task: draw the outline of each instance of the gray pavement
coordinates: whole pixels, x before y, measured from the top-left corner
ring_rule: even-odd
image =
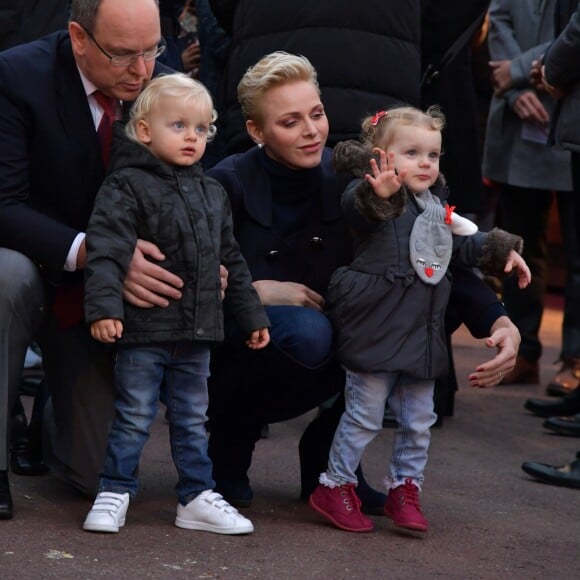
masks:
[[[432,528],[424,535],[399,532],[385,517],[375,517],[376,530],[369,534],[353,534],[333,528],[297,498],[299,491],[298,440],[312,414],[271,426],[271,437],[259,442],[251,475],[255,496],[254,505],[243,512],[253,520],[256,530],[251,536],[235,537],[183,530],[173,527],[176,503],[173,491],[175,476],[170,456],[166,425],[160,413],[141,464],[142,490],[129,509],[126,525],[119,534],[104,535],[84,533],[80,527],[91,503],[50,476],[35,478],[11,476],[16,515],[12,521],[0,522],[0,578],[4,580],[35,578],[91,579],[109,577],[129,579],[154,578],[183,579],[372,579],[377,578],[400,579],[444,578],[455,579],[579,579],[580,491],[544,485],[528,478],[519,467],[525,459],[565,464],[580,448],[580,440],[551,435],[541,428],[542,420],[526,413],[521,405],[528,396],[543,396],[542,386],[508,386],[485,390],[469,388],[465,376],[489,354],[484,345],[460,329],[454,338],[456,363],[461,381],[454,417],[446,419],[443,427],[434,431],[422,502]],[[541,331],[546,348],[542,360],[542,384],[551,377],[558,354],[561,319],[557,298],[547,311]],[[379,487],[392,439],[392,430],[385,428],[363,457],[368,481]]]

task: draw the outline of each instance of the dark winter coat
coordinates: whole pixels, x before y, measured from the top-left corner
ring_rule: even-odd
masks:
[[[40,2],[36,0],[3,0],[0,5],[0,51],[21,44],[29,42],[56,31],[66,29],[69,5],[69,0],[44,0]]]
[[[557,144],[563,148],[576,152],[580,152],[580,69],[578,65],[580,57],[580,3],[576,3],[576,10],[572,15],[567,25],[546,53],[544,60],[546,80],[550,85],[569,91],[561,101],[555,123],[555,139]],[[566,2],[559,19],[564,20],[566,10],[570,13],[575,2]]]
[[[246,133],[236,93],[237,84],[247,69],[265,55],[277,50],[307,56],[317,71],[323,100],[330,124],[329,145],[359,135],[361,122],[364,117],[398,103],[419,104],[420,58],[420,11],[419,0],[366,0],[362,2],[327,0],[295,0],[291,2],[273,2],[269,0],[211,0],[210,3],[222,27],[232,35],[230,54],[223,81],[223,109],[229,153],[248,149],[252,144]]]
[[[230,196],[236,237],[254,280],[268,280],[290,281],[304,284],[322,295],[325,295],[331,273],[338,267],[349,262],[352,257],[352,239],[343,220],[340,205],[340,187],[331,165],[331,150],[325,149],[319,170],[320,174],[319,212],[313,212],[309,221],[286,236],[281,236],[273,226],[272,213],[272,194],[269,175],[260,159],[266,153],[255,147],[247,152],[228,157],[206,173],[219,181]]]
[[[451,276],[449,272],[437,285],[423,283],[412,266],[409,240],[415,221],[422,211],[413,194],[407,192],[404,188],[387,200],[369,203],[368,198],[378,199],[367,181],[357,178],[348,185],[342,197],[342,206],[345,218],[355,234],[354,259],[350,265],[340,268],[333,274],[327,295],[330,317],[336,330],[338,358],[348,369],[361,372],[401,372],[419,379],[433,379],[446,374],[448,362],[445,334],[445,312],[451,291]],[[453,264],[461,266],[480,266],[489,273],[500,275],[510,249],[522,250],[522,239],[505,232],[495,230],[488,234],[479,232],[471,236],[453,236]],[[335,161],[338,169],[351,171],[360,175],[366,168],[358,166],[365,151],[355,143],[346,143],[335,148]],[[446,186],[440,185],[431,192],[444,201],[448,194]]]
[[[116,137],[122,143],[113,159],[112,170],[99,191],[86,235],[87,257],[85,302],[86,322],[107,318],[121,319],[125,325],[121,343],[143,343],[184,340],[223,341],[223,318],[219,269],[220,263],[226,266],[229,272],[226,300],[243,333],[269,326],[268,318],[251,283],[249,272],[234,237],[230,205],[225,191],[216,181],[203,175],[199,164],[189,167],[176,167],[165,164],[140,145],[128,139],[120,128],[116,126]],[[168,308],[142,309],[123,302],[122,286],[138,238],[155,243],[167,258],[159,264],[183,280],[182,299],[170,301]]]
[[[541,56],[554,38],[554,3],[544,2],[539,10],[537,0],[522,0],[516,3],[509,0],[493,0],[490,9],[490,28],[488,42],[490,56],[493,61],[509,60],[512,87],[500,96],[492,96],[488,117],[482,168],[485,176],[493,181],[518,187],[552,191],[571,191],[570,153],[546,146],[546,142],[537,142],[526,137],[525,130],[534,124],[520,118],[513,108],[519,97],[527,91],[533,91],[551,117],[555,107],[555,100],[546,92],[533,89],[530,79],[531,64]]]
[[[432,105],[438,105],[446,116],[446,125],[443,131],[443,141],[445,145],[445,154],[441,159],[441,170],[446,176],[450,189],[450,203],[456,204],[461,213],[478,213],[484,212],[485,194],[482,182],[478,124],[478,108],[471,61],[471,50],[467,38],[464,46],[455,49],[455,57],[448,65],[443,67],[438,77],[428,84],[423,84],[421,107],[425,109]],[[423,71],[430,65],[438,65],[442,57],[455,41],[483,12],[490,0],[421,0],[421,54]]]

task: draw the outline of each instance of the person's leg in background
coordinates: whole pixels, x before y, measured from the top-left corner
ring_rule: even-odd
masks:
[[[577,234],[580,224],[576,219],[577,192],[557,192],[557,199],[565,259],[566,273],[564,291],[564,312],[562,330],[562,344],[560,356],[562,367],[547,387],[548,394],[559,396],[563,396],[580,386],[580,244]]]
[[[37,268],[30,260],[20,253],[0,247],[0,519],[9,519],[13,517],[13,508],[7,472],[9,463],[8,452],[9,448],[10,416],[16,399],[27,347],[31,343],[42,318],[43,300],[43,289],[42,280]]]
[[[500,197],[501,222],[504,229],[520,236],[524,239],[523,256],[531,270],[532,280],[529,286],[523,290],[517,288],[517,278],[512,276],[503,282],[503,299],[508,315],[518,328],[522,338],[515,368],[504,376],[502,384],[539,384],[539,361],[542,351],[539,335],[539,330],[543,313],[546,288],[547,258],[547,233],[549,212],[552,201],[552,192],[503,185]]]
[[[108,436],[114,413],[114,401],[115,397],[113,376],[112,349],[92,339],[87,326],[82,322],[66,329],[60,328],[53,315],[49,313],[40,333],[39,340],[43,354],[44,367],[51,395],[45,406],[43,417],[43,447],[45,462],[54,474],[87,495],[92,496],[96,493],[99,476],[103,466]]]
[[[49,471],[42,461],[42,413],[48,394],[48,387],[45,381],[40,348],[37,343],[32,343],[27,350],[22,375],[18,390],[18,395],[12,410],[12,426],[10,436],[10,461],[11,469],[15,474],[32,476],[41,475]],[[28,420],[22,397],[29,397],[33,398],[32,412]]]
[[[31,445],[31,435],[29,435],[29,427],[24,406],[20,397],[21,396],[17,396],[11,412],[10,445],[10,467],[12,472],[21,475],[32,476],[41,475],[49,471],[42,459],[41,447]],[[34,425],[31,419],[30,432],[32,433],[36,430]],[[34,406],[37,406],[37,396],[39,401],[42,395],[36,394]]]

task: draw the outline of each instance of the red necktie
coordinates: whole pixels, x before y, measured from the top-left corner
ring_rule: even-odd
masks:
[[[97,130],[97,133],[101,149],[101,153],[104,165],[107,166],[109,161],[111,149],[113,130],[113,124],[116,118],[116,115],[118,102],[115,98],[109,97],[97,90],[93,94],[97,102],[103,110],[103,114]]]
[[[71,286],[62,286],[57,289],[53,304],[53,310],[58,324],[61,329],[65,329],[73,326],[83,321],[84,315],[83,301],[84,297],[84,283],[78,283]],[[99,140],[103,162],[106,168],[108,164],[110,156],[114,121],[115,121],[118,101],[111,97],[105,95],[99,91],[95,91],[93,95],[104,112],[97,130],[97,135]]]

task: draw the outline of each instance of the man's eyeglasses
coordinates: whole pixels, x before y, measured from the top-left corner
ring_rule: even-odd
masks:
[[[109,60],[112,65],[118,67],[127,67],[136,62],[139,57],[143,57],[144,61],[152,61],[162,54],[166,48],[166,44],[161,44],[148,50],[138,53],[132,53],[124,55],[112,55],[106,52],[99,44],[89,30],[86,29],[83,25],[79,23],[89,38],[95,45]]]

